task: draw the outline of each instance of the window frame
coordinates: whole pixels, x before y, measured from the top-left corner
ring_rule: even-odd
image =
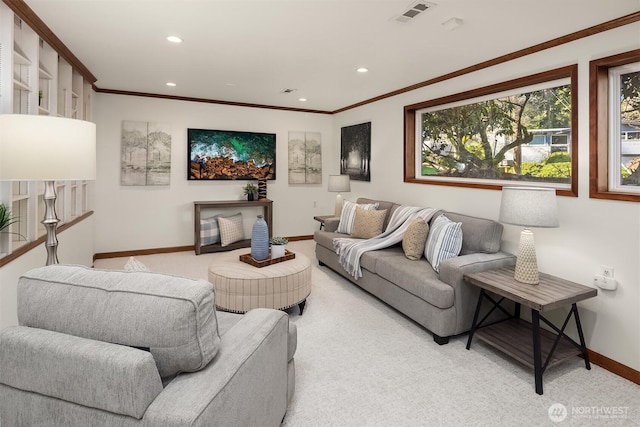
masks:
[[[571,86],[571,103],[572,107],[571,120],[571,175],[569,187],[556,188],[556,194],[566,196],[577,197],[578,193],[578,76],[578,64],[563,67],[491,85],[415,104],[404,106],[404,182],[431,185],[441,185],[499,190],[505,186],[514,185],[515,182],[509,182],[488,180],[484,182],[432,178],[426,179],[417,175],[416,156],[421,154],[417,152],[415,139],[417,125],[416,112],[427,108],[449,104],[528,87],[568,78]],[[517,181],[518,185],[539,186],[543,183]],[[553,184],[542,184],[553,188]]]
[[[640,61],[640,48],[630,51],[590,61],[589,66],[589,165],[590,172],[589,183],[589,197],[591,198],[623,201],[640,202],[640,194],[610,189],[610,181],[609,160],[611,143],[610,138],[611,121],[610,86],[609,70],[610,69]]]

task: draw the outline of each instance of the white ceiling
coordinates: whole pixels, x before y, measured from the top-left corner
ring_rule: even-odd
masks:
[[[285,107],[332,111],[543,42],[640,10],[640,0],[433,0],[434,6],[404,25],[394,19],[415,3],[408,0],[24,0],[97,78],[96,86],[103,89],[143,92]],[[463,21],[462,26],[452,31],[446,31],[440,23],[455,17]],[[165,40],[168,35],[178,35],[185,41],[177,46]],[[358,67],[370,68],[367,74],[356,73]],[[284,88],[297,89],[290,94],[281,93]],[[168,80],[177,83],[175,88],[166,87]]]

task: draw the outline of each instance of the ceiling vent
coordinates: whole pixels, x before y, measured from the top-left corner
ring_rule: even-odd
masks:
[[[292,93],[296,91],[296,89],[290,88],[284,88],[286,89],[282,89],[280,93],[287,94]]]
[[[422,1],[418,1],[410,5],[408,9],[400,15],[394,18],[394,20],[402,23],[406,23],[412,20],[424,12],[433,7],[437,5],[429,2]]]

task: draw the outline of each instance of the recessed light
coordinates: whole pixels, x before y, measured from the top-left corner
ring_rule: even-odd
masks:
[[[463,24],[463,20],[459,18],[454,17],[443,22],[441,24],[445,30],[449,31],[453,31],[459,27]]]
[[[176,43],[181,43],[183,41],[180,37],[174,36],[167,36],[166,38],[169,42]]]
[[[299,101],[302,102],[306,102],[307,100],[307,98],[299,98]]]
[[[369,71],[368,68],[362,67],[359,68],[358,67],[356,71],[359,73],[365,73]]]
[[[172,82],[168,82],[167,81],[166,86],[173,87],[177,86],[176,85],[176,83]]]

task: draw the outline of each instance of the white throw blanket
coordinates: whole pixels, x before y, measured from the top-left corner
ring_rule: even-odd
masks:
[[[362,276],[360,264],[360,258],[365,252],[385,248],[393,245],[401,241],[407,228],[414,219],[419,217],[427,221],[431,218],[437,209],[429,208],[416,207],[405,205],[401,205],[394,212],[385,231],[381,234],[370,239],[338,238],[333,239],[333,245],[336,252],[339,256],[339,262],[356,280]]]

